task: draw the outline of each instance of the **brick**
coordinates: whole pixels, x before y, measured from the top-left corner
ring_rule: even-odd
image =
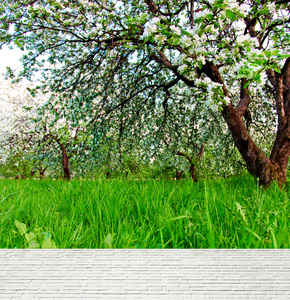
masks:
[[[12,299],[12,297],[24,299],[117,299],[228,299],[290,299],[290,250],[286,249],[281,250],[229,249],[164,249],[160,250],[154,249],[109,249],[66,249],[44,250],[0,249],[0,299]]]

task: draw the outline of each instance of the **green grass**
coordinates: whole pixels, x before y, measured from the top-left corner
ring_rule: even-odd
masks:
[[[69,181],[0,180],[0,248],[24,248],[28,246],[25,236],[21,235],[15,224],[16,220],[27,225],[28,231],[36,233],[42,232],[49,233],[58,248],[290,248],[289,197],[286,191],[282,191],[275,185],[266,190],[258,187],[251,177],[211,180],[201,181],[194,184],[190,181],[170,181],[144,180],[134,181],[119,180]]]

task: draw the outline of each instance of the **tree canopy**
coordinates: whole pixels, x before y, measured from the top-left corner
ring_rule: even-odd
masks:
[[[137,131],[153,119],[157,128],[162,128],[168,116],[168,106],[172,105],[176,111],[184,104],[188,110],[180,114],[183,125],[190,124],[186,119],[195,109],[199,102],[203,102],[212,110],[220,112],[251,174],[259,178],[261,184],[266,185],[275,180],[285,184],[287,167],[290,151],[290,80],[289,35],[290,11],[288,1],[241,0],[139,1],[100,1],[96,0],[66,1],[10,1],[1,1],[1,34],[0,43],[14,45],[26,51],[22,59],[24,68],[19,77],[32,78],[34,71],[42,74],[42,88],[60,96],[49,105],[57,118],[64,117],[72,121],[73,126],[77,127],[80,119],[92,126],[96,141],[117,122],[121,133],[131,125]],[[260,122],[266,117],[265,125],[277,126],[277,133],[272,139],[271,153],[267,153],[255,139],[262,136],[251,131],[248,126],[254,115]],[[60,104],[62,109],[54,110]]]

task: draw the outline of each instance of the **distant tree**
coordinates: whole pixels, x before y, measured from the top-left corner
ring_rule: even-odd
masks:
[[[103,1],[83,0],[73,1],[59,0],[14,1],[1,1],[1,44],[14,44],[28,52],[23,58],[24,71],[20,75],[30,78],[34,71],[42,70],[44,86],[61,95],[57,101],[62,104],[65,117],[77,120],[89,120],[94,127],[96,137],[100,137],[102,132],[109,130],[111,116],[118,111],[122,121],[120,126],[124,129],[125,121],[137,124],[144,111],[143,116],[149,115],[166,97],[166,92],[170,90],[172,94],[178,95],[179,89],[187,89],[195,101],[206,98],[209,105],[218,109],[226,122],[235,143],[250,173],[259,179],[260,184],[267,186],[276,179],[282,186],[286,181],[286,172],[290,151],[290,112],[289,3],[285,1],[241,0],[153,1]],[[273,102],[276,110],[271,112],[270,119],[277,117],[277,130],[269,158],[253,139],[254,135],[247,128],[253,110],[261,109]],[[269,92],[270,98],[259,97],[266,88]]]
[[[55,117],[54,110],[48,110],[46,105],[50,96],[39,93],[32,96],[29,92],[34,89],[35,84],[24,82],[12,84],[2,78],[0,82],[0,153],[2,170],[6,169],[6,173],[19,178],[33,177],[38,170],[41,178],[43,178],[48,168],[52,169],[58,162],[60,156],[65,179],[71,179],[71,174],[69,166],[69,161],[74,154],[80,151],[88,137],[85,133],[85,125],[80,125],[76,128],[71,126],[64,118],[60,119]]]
[[[1,78],[0,85],[1,96],[0,97],[0,154],[2,167],[2,171],[8,175],[21,178],[25,178],[34,176],[34,171],[40,162],[36,159],[31,159],[31,157],[36,150],[41,136],[35,131],[36,127],[33,118],[35,118],[37,114],[37,107],[42,104],[45,99],[43,98],[36,100],[32,97],[26,88],[32,85],[27,83],[15,84],[13,85]]]

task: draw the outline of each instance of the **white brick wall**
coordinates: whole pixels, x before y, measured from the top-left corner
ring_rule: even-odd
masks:
[[[0,299],[144,299],[258,299],[285,299],[290,300],[290,250],[180,250],[161,250],[151,249],[147,250],[131,249],[106,250],[102,249],[78,249],[36,250],[0,249]]]

